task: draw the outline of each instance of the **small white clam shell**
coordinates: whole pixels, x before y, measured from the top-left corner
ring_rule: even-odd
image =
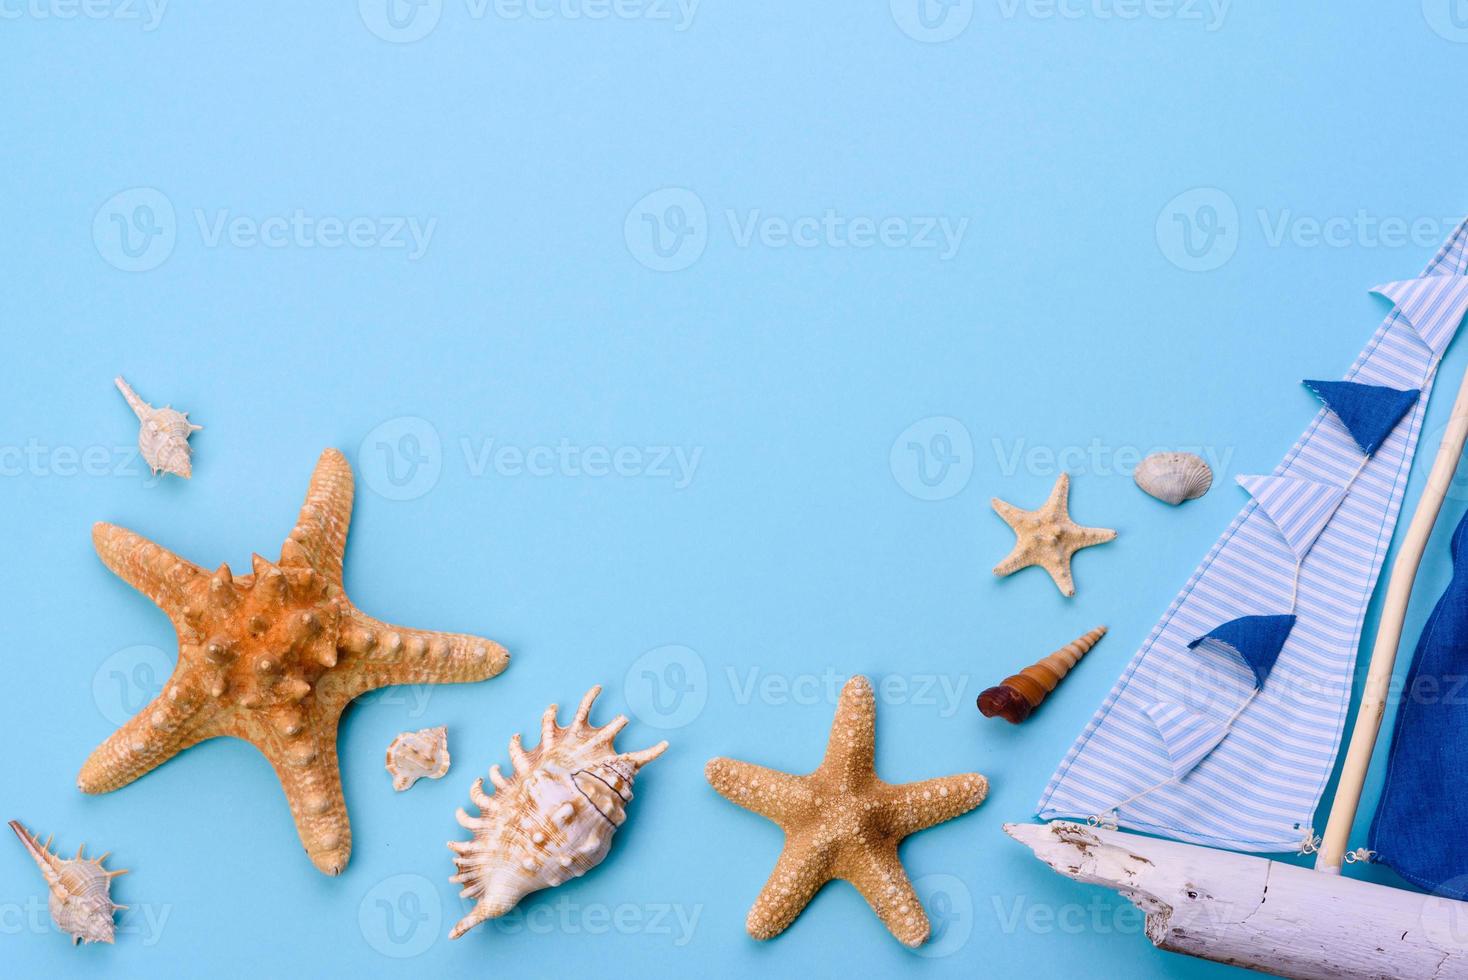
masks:
[[[404,732],[397,736],[387,749],[386,768],[392,776],[394,789],[399,792],[407,790],[420,778],[438,779],[447,773],[450,763],[445,725],[413,732]]]
[[[1134,481],[1144,492],[1169,504],[1176,505],[1188,500],[1199,498],[1208,492],[1213,482],[1213,474],[1207,463],[1196,454],[1177,452],[1159,452],[1146,457],[1134,470]]]

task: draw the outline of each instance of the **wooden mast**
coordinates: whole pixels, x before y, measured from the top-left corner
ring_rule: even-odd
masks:
[[[1318,872],[1339,875],[1384,714],[1407,609],[1420,562],[1468,438],[1468,373],[1464,376],[1428,480],[1392,568],[1361,701],[1315,867]]]

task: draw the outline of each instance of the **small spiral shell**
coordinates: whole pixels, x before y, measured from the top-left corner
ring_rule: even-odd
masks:
[[[978,696],[978,708],[985,717],[1000,716],[1015,724],[1023,722],[1107,631],[1106,626],[1099,626],[1034,664],[1007,678],[998,686],[987,689]]]
[[[113,943],[115,936],[114,911],[127,908],[110,901],[110,880],[126,873],[125,869],[109,870],[102,866],[107,854],[94,858],[84,858],[84,844],[73,859],[61,859],[50,851],[51,838],[43,844],[20,823],[13,820],[8,823],[42,872],[50,891],[49,911],[57,927],[72,936],[73,945],[90,942]]]
[[[470,787],[469,796],[480,811],[477,817],[459,809],[457,821],[472,833],[472,840],[449,842],[459,872],[449,880],[464,886],[460,897],[475,899],[475,908],[450,930],[454,940],[479,923],[507,914],[525,895],[582,875],[601,862],[609,851],[613,834],[626,818],[625,808],[632,798],[632,784],[640,768],[667,749],[667,741],[638,752],[617,753],[612,741],[629,720],[621,715],[602,728],[588,724],[591,705],[601,690],[598,685],[586,693],[569,728],[557,725],[557,706],[552,704],[543,717],[539,744],[527,753],[517,733],[508,745],[514,773],[506,779],[497,764],[488,771],[496,792],[487,795],[481,778]]]

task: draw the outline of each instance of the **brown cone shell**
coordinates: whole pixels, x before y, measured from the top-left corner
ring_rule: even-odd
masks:
[[[1092,630],[1041,660],[1004,680],[1000,685],[987,689],[978,696],[978,709],[987,717],[1000,716],[1015,724],[1023,722],[1108,630],[1104,625]]]

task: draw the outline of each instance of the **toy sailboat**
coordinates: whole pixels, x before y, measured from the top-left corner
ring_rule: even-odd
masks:
[[[1302,979],[1468,976],[1468,907],[1461,889],[1429,896],[1341,877],[1341,861],[1371,858],[1366,847],[1347,854],[1347,844],[1386,700],[1412,580],[1468,433],[1468,377],[1464,381],[1430,479],[1393,570],[1363,699],[1326,831],[1317,837],[1313,820],[1340,748],[1364,617],[1393,532],[1438,364],[1468,310],[1468,222],[1456,228],[1420,277],[1376,287],[1394,307],[1342,381],[1305,381],[1325,406],[1272,474],[1238,477],[1249,499],[1157,624],[1053,776],[1037,808],[1049,825],[1009,825],[1005,829],[1063,875],[1116,888],[1147,912],[1148,937],[1164,948]],[[1319,853],[1316,870],[1230,852]],[[1418,786],[1426,752],[1417,750],[1417,769],[1399,782]],[[1185,844],[1124,834],[1124,827]]]

